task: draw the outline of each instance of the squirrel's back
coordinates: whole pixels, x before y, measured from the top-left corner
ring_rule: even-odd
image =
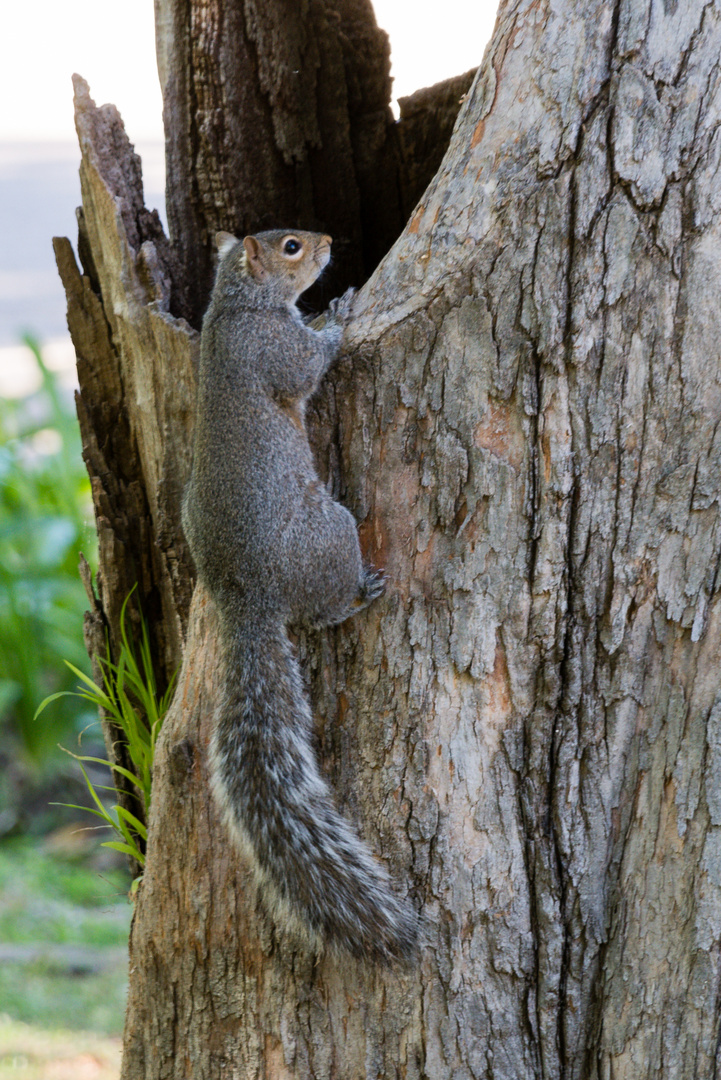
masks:
[[[256,557],[266,560],[277,557],[276,538],[298,506],[308,485],[318,479],[304,425],[304,401],[282,395],[283,372],[273,360],[284,353],[293,363],[293,345],[316,348],[313,332],[301,323],[297,309],[270,272],[261,283],[249,272],[247,253],[233,238],[221,233],[221,255],[216,284],[202,326],[193,466],[183,505],[183,524],[200,576],[216,578],[219,565],[232,560],[235,574],[257,575]],[[274,232],[259,235],[276,241],[287,234]],[[278,278],[278,266],[271,264]]]

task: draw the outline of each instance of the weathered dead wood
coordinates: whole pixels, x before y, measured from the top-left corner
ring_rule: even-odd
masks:
[[[144,207],[140,165],[113,106],[96,109],[84,82],[76,77],[76,122],[82,154],[81,183],[83,210],[79,212],[79,249],[85,273],[79,271],[69,241],[59,238],[54,241],[57,262],[68,300],[68,322],[77,355],[80,390],[76,398],[85,459],[91,479],[99,544],[98,598],[86,620],[86,639],[91,657],[106,656],[106,640],[114,657],[118,656],[120,610],[131,589],[137,590],[128,617],[137,617],[137,602],[149,623],[159,688],[162,692],[179,665],[192,585],[192,567],[179,523],[180,496],[188,470],[194,384],[193,359],[197,336],[184,321],[169,316],[174,258],[156,213],[150,214]],[[120,733],[106,725],[106,742],[113,761],[131,767],[124,757]],[[140,817],[138,804],[131,796],[130,810]]]
[[[325,285],[336,294],[364,279],[404,226],[398,191],[398,160],[392,133],[388,37],[378,29],[369,0],[314,1],[297,5],[220,0],[156,0],[158,54],[166,127],[167,205],[170,234],[181,265],[181,277],[191,298],[191,321],[197,326],[207,302],[213,274],[213,236],[219,228],[242,236],[257,229],[289,226],[326,231],[335,236],[334,267]]]

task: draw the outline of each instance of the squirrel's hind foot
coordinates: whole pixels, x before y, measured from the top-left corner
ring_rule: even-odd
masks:
[[[319,628],[340,624],[364,610],[385,593],[386,589],[386,580],[382,570],[377,570],[370,566],[364,566],[363,571],[363,576],[356,596],[347,607],[333,610],[325,610],[310,617],[306,616],[302,621],[305,625],[315,628]]]
[[[365,609],[372,603],[386,593],[386,582],[384,571],[370,566],[364,566],[364,574],[359,593],[351,606],[351,613],[355,614]]]

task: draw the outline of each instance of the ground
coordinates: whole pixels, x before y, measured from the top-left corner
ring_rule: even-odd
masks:
[[[44,839],[30,838],[7,840],[0,846],[0,1080],[115,1080],[119,1073],[120,1045],[127,981],[127,941],[132,909],[127,899],[128,878],[121,868],[106,865],[94,837],[90,846],[76,839],[85,822],[77,822]]]

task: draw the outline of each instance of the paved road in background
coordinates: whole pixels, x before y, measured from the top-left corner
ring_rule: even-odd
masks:
[[[43,341],[67,337],[64,294],[56,271],[51,240],[54,235],[66,235],[76,246],[77,232],[75,209],[80,204],[79,153],[76,143],[0,143],[0,350],[17,344],[22,333],[30,332]],[[143,160],[146,206],[158,208],[164,218],[164,169],[162,143],[136,146]]]

